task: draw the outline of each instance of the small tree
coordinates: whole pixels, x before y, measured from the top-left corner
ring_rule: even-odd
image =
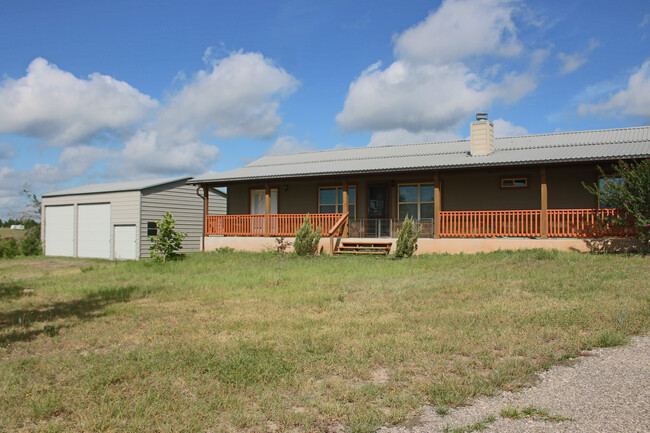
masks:
[[[22,254],[26,256],[31,256],[38,255],[42,254],[42,247],[40,237],[40,233],[37,227],[33,227],[28,229],[25,236],[21,242],[21,246]]]
[[[414,220],[408,215],[406,215],[401,228],[398,233],[398,237],[395,255],[398,258],[404,258],[411,257],[417,249],[417,241],[421,232],[418,230],[416,234]]]
[[[18,242],[14,238],[5,239],[0,242],[0,257],[13,258],[21,254],[20,253]]]
[[[644,243],[644,248],[647,252],[650,241],[650,160],[646,159],[637,163],[620,161],[614,167],[614,175],[599,185],[584,185],[588,191],[598,197],[600,203],[605,207],[622,209],[632,217],[638,238]],[[610,219],[612,224],[620,226],[630,224],[626,217],[620,216]],[[607,178],[602,168],[598,167],[601,177]]]
[[[158,232],[156,236],[149,237],[152,244],[150,247],[150,253],[152,257],[159,261],[165,262],[168,260],[179,258],[183,255],[176,252],[182,249],[182,241],[188,234],[174,230],[175,225],[175,221],[170,211],[167,210],[161,221],[156,222]]]
[[[313,256],[316,254],[321,236],[322,229],[319,225],[315,231],[313,231],[310,221],[309,214],[307,214],[302,225],[296,232],[294,244],[294,250],[298,256]]]

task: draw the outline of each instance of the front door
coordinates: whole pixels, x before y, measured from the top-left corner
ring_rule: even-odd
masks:
[[[250,202],[251,206],[251,215],[265,215],[265,189],[253,189],[251,192]],[[271,205],[270,214],[278,214],[278,189],[271,189]],[[264,218],[257,220],[253,220],[251,223],[251,233],[264,233]],[[274,232],[273,227],[271,227],[271,231]]]
[[[391,222],[389,218],[389,198],[390,186],[387,184],[368,185],[368,219],[367,223],[368,227],[366,229],[368,236],[375,237],[383,237],[390,236],[390,226]]]

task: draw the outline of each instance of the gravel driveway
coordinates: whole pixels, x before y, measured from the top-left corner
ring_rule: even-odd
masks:
[[[650,432],[650,335],[632,338],[631,344],[622,347],[599,349],[588,352],[571,366],[558,366],[539,374],[539,381],[535,386],[516,393],[503,393],[497,396],[477,399],[473,405],[452,410],[445,416],[438,415],[433,408],[425,406],[418,425],[409,427],[386,427],[379,429],[380,433],[412,433],[455,432],[478,431],[475,424],[484,421],[485,431],[502,433],[555,432],[601,432]],[[531,406],[535,414],[529,417],[520,412],[519,419],[501,417],[502,410],[516,408],[520,410]],[[554,416],[568,420],[562,421],[550,420]]]

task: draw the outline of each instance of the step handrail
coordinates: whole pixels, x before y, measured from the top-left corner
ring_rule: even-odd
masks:
[[[349,212],[344,213],[341,217],[334,225],[329,231],[327,234],[328,237],[332,237],[342,226],[347,220],[349,216]]]

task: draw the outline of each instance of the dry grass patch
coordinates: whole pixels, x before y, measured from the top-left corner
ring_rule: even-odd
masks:
[[[529,381],[532,373],[596,345],[622,344],[626,335],[648,332],[650,297],[646,288],[650,274],[649,257],[567,254],[530,251],[459,256],[423,256],[410,260],[356,257],[305,259],[286,256],[280,283],[276,285],[280,257],[275,254],[216,253],[191,255],[185,260],[164,265],[151,262],[110,263],[70,260],[28,259],[35,271],[24,271],[24,277],[0,282],[0,391],[0,423],[12,431],[331,431],[368,432],[383,424],[401,422],[426,403],[445,408],[467,403],[472,398],[501,389],[516,389]],[[67,271],[55,276],[56,269]]]

